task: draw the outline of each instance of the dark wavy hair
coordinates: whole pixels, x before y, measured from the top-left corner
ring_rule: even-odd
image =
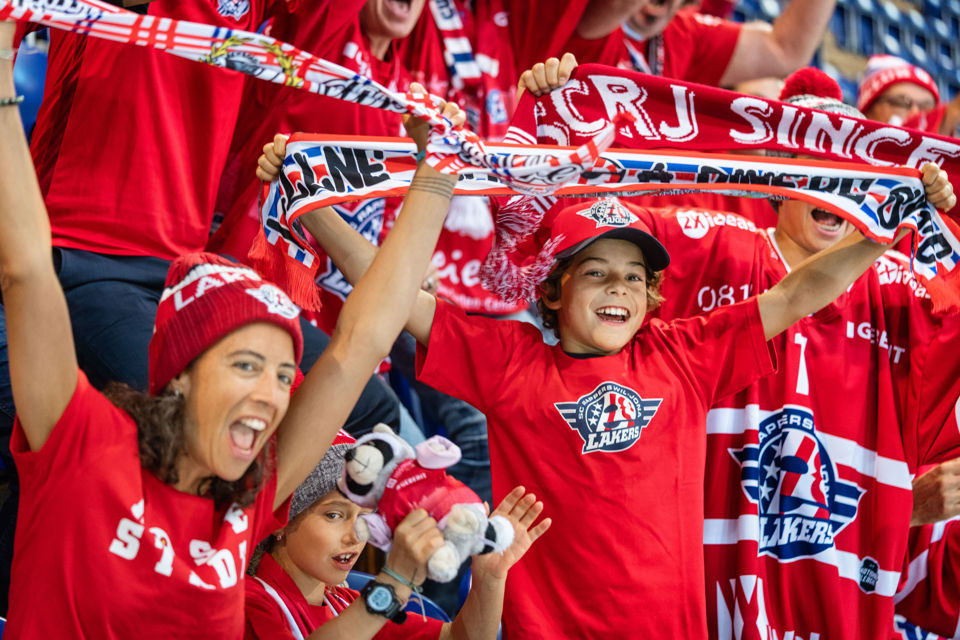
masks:
[[[130,415],[136,425],[140,461],[142,468],[153,473],[167,484],[175,484],[180,480],[176,465],[179,458],[186,454],[185,411],[186,402],[184,396],[165,391],[154,397],[121,383],[110,383],[103,392],[113,404]],[[198,495],[212,497],[216,509],[223,509],[235,502],[243,508],[253,503],[272,467],[272,439],[270,439],[242,477],[231,483],[213,475],[203,480],[198,490]]]
[[[561,296],[561,280],[563,275],[572,264],[577,254],[557,260],[553,268],[547,277],[539,286],[540,296],[537,300],[537,307],[543,326],[548,329],[552,329],[555,336],[560,339],[557,311],[549,308],[544,301],[555,302],[559,301]],[[662,277],[662,271],[655,271],[645,265],[647,312],[654,310],[662,303],[664,299],[661,293]]]

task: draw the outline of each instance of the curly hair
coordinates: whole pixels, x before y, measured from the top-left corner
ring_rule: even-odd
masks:
[[[130,415],[136,425],[140,461],[142,468],[153,473],[165,483],[173,485],[179,481],[177,462],[181,455],[186,455],[185,418],[185,397],[171,392],[166,392],[154,397],[121,383],[112,383],[104,389],[105,396],[116,406]],[[198,495],[212,497],[216,509],[222,509],[235,502],[243,508],[253,503],[272,467],[272,445],[269,439],[262,450],[239,480],[230,482],[215,476],[205,477],[198,490]]]
[[[539,286],[540,296],[537,300],[537,309],[544,327],[548,329],[552,329],[555,336],[560,339],[559,329],[558,314],[556,310],[550,309],[544,301],[555,302],[560,301],[561,291],[561,280],[563,275],[572,264],[576,255],[557,260],[553,268],[547,277]],[[646,290],[647,312],[655,309],[662,303],[664,299],[661,293],[662,277],[662,271],[655,271],[648,267],[644,266],[646,278]]]

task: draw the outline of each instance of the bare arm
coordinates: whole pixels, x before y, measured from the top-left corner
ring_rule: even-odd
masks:
[[[738,39],[733,55],[720,82],[720,86],[729,86],[747,80],[768,76],[783,77],[809,63],[821,41],[830,17],[834,11],[836,0],[791,0],[772,24],[758,22],[745,24]]]
[[[819,310],[841,295],[889,246],[872,241],[855,232],[837,244],[807,259],[772,288],[758,297],[761,318],[766,338],[771,339],[802,318]],[[946,173],[933,164],[927,164],[921,170],[928,200],[936,207],[948,210],[956,204],[956,198]],[[897,239],[905,235],[905,230]]]
[[[315,364],[294,396],[278,432],[278,484],[275,506],[279,506],[293,491],[314,467],[343,423],[374,368],[387,354],[410,315],[425,272],[435,248],[457,177],[444,175],[421,162],[405,199],[403,212],[365,273],[347,299],[328,346]],[[462,123],[464,115],[455,105],[447,105],[447,113]],[[421,147],[425,144],[426,132],[422,132]]]
[[[31,450],[39,450],[64,411],[77,385],[77,364],[66,302],[52,264],[50,227],[16,105],[0,107],[0,228],[0,276],[6,317],[10,375],[17,412]],[[15,96],[11,61],[0,60],[0,98]],[[15,24],[11,22],[0,22],[0,49],[11,47]]]
[[[534,542],[550,528],[552,520],[546,518],[533,525],[544,509],[543,503],[536,500],[536,495],[525,492],[524,487],[516,487],[504,498],[492,515],[503,515],[510,520],[514,528],[514,542],[501,554],[496,552],[474,557],[472,561],[473,582],[470,591],[462,609],[450,625],[446,625],[440,639],[471,640],[496,637],[502,613],[506,575],[510,568],[520,560]]]
[[[650,0],[592,0],[577,25],[577,35],[585,39],[593,40],[605,37],[611,33],[633,14],[645,5]]]
[[[863,237],[859,232],[855,232],[835,245],[806,260],[772,288],[757,297],[766,340],[770,339],[782,332],[802,318],[819,310],[831,302],[847,289],[888,247]]]

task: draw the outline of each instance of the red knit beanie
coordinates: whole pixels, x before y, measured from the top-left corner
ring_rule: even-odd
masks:
[[[208,348],[236,329],[253,322],[269,322],[287,331],[293,340],[296,364],[301,360],[303,341],[298,318],[299,309],[280,288],[264,280],[255,270],[209,253],[194,253],[181,256],[171,264],[157,312],[153,334],[149,347],[149,393],[154,396]]]
[[[936,84],[932,77],[925,71],[896,56],[886,55],[874,55],[869,58],[865,76],[860,85],[858,93],[858,109],[863,112],[867,111],[871,104],[891,85],[902,82],[910,82],[928,90],[933,94],[935,101],[939,102],[939,92]]]

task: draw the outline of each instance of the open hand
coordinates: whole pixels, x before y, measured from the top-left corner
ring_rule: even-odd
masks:
[[[504,579],[510,567],[520,560],[534,542],[549,529],[552,523],[550,518],[542,519],[535,527],[533,524],[543,511],[544,505],[538,501],[533,493],[526,493],[525,487],[517,486],[501,502],[491,515],[502,515],[510,521],[514,528],[514,542],[502,553],[493,552],[474,557],[472,567],[474,578],[480,578],[485,574],[493,578]]]

